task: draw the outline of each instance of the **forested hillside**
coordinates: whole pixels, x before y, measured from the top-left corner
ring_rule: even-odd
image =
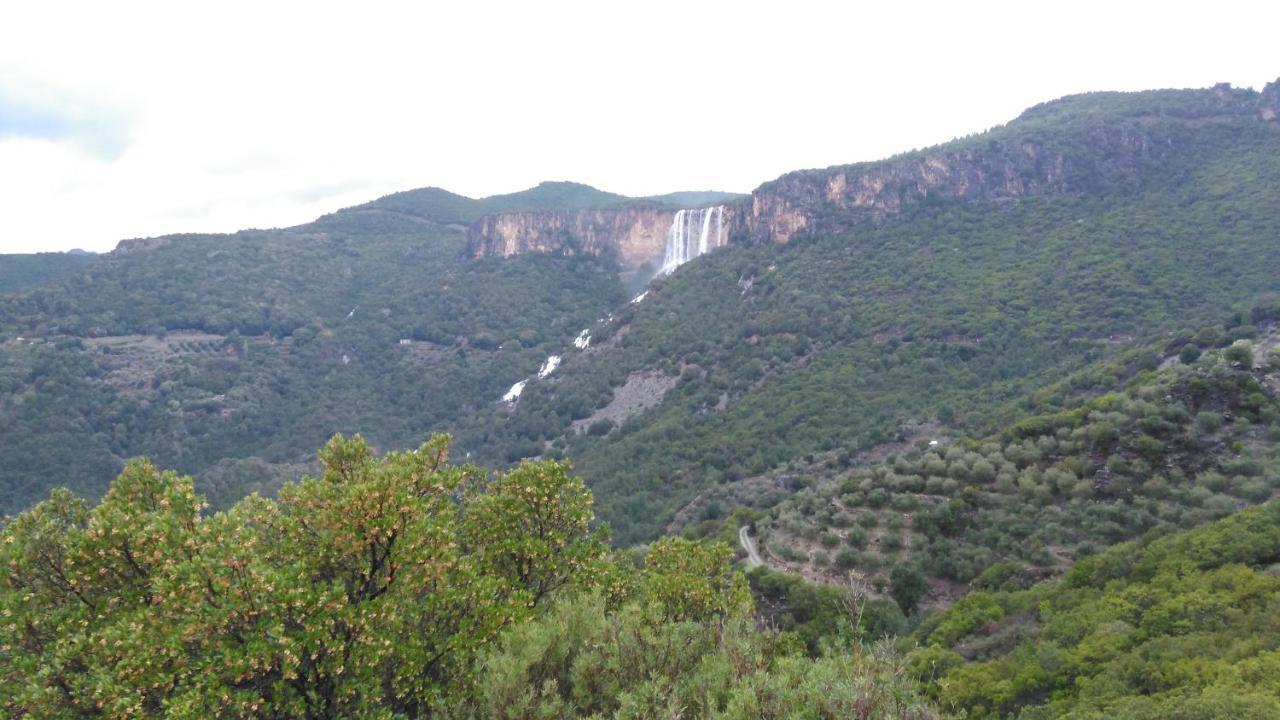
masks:
[[[200,474],[202,489],[216,506],[226,507],[250,490],[272,491],[284,477],[297,477],[310,452],[334,432],[362,432],[381,448],[405,447],[432,429],[445,429],[467,410],[496,401],[515,379],[536,370],[544,356],[626,297],[607,259],[531,256],[505,261],[464,259],[462,232],[424,219],[394,215],[341,212],[306,226],[280,231],[248,231],[228,236],[178,236],[128,243],[82,272],[0,301],[0,428],[6,440],[0,444],[0,510],[12,513],[44,497],[52,486],[64,485],[95,498],[130,456],[147,455],[167,466]]]
[[[811,471],[812,486],[797,491],[756,524],[769,564],[826,580],[838,579],[852,570],[874,581],[882,589],[914,573],[928,579],[911,605],[928,591],[927,601],[949,601],[970,583],[1025,581],[1061,574],[1077,559],[1148,532],[1184,529],[1219,518],[1248,504],[1264,502],[1280,491],[1280,373],[1275,332],[1202,354],[1194,338],[1179,338],[1165,370],[1139,372],[1124,392],[1103,394],[1062,413],[1025,419],[984,440],[921,441],[873,468],[843,469],[837,461]],[[1201,341],[1225,343],[1231,336],[1204,333]],[[1236,326],[1233,332],[1254,335],[1253,326]],[[1259,318],[1275,309],[1259,309]]]
[[[821,452],[858,455],[933,436],[983,436],[1027,413],[1062,408],[1068,389],[1046,392],[1066,375],[1083,372],[1070,394],[1100,394],[1120,387],[1115,373],[1084,372],[1175,333],[1215,325],[1277,288],[1276,240],[1280,237],[1280,127],[1251,113],[1225,116],[1213,90],[1179,93],[1083,96],[1060,101],[986,134],[923,152],[923,157],[963,155],[980,147],[985,169],[1003,152],[1023,158],[1028,142],[1099,174],[1072,178],[1071,191],[974,200],[927,196],[884,219],[827,205],[819,221],[839,230],[798,235],[787,243],[732,247],[682,268],[592,334],[597,350],[570,358],[552,381],[531,386],[511,417],[465,426],[460,442],[497,460],[543,451],[571,457],[599,492],[601,512],[626,542],[661,534],[685,505],[714,487],[740,483],[734,502],[749,504],[763,483]],[[1155,147],[1132,164],[1096,155],[1096,135],[1117,132],[1137,147]],[[917,155],[864,168],[891,177]],[[1129,373],[1160,360],[1150,352],[1129,359]]]
[[[693,203],[734,201],[725,194],[699,192],[633,200],[572,183],[546,183],[522,193],[475,200],[432,188],[395,194],[292,229],[129,241],[88,268],[0,300],[0,425],[9,440],[0,449],[4,510],[12,513],[63,483],[95,496],[129,456],[143,454],[196,476],[216,507],[226,507],[249,489],[268,491],[306,467],[309,448],[335,432],[362,432],[379,448],[401,448],[432,429],[456,431],[461,452],[497,465],[533,456],[570,458],[598,492],[599,510],[625,545],[746,505],[766,506],[796,489],[793,473],[823,455],[876,457],[927,437],[983,436],[1024,415],[1063,409],[1075,398],[1110,391],[1156,357],[1126,355],[1177,332],[1217,324],[1275,289],[1280,230],[1280,133],[1257,92],[1219,89],[1085,95],[1048,103],[986,133],[886,161],[785,175],[727,211],[732,218],[759,209],[757,224],[802,212],[806,223],[783,244],[739,241],[657,280],[641,302],[630,303],[609,254],[531,253],[502,259],[462,257],[463,226],[486,213],[600,208],[635,202]],[[564,357],[554,375],[530,382],[516,403],[497,402],[518,381],[531,377],[552,354]],[[865,201],[838,188],[879,186]],[[592,345],[580,351],[570,343],[586,327]],[[1086,379],[1067,391],[1057,381],[1072,373]],[[1122,373],[1091,372],[1120,361]]]
[[[631,198],[564,181],[477,200],[432,187],[398,193],[291,228],[127,240],[102,257],[0,258],[0,714],[13,717],[532,718],[1121,718],[1271,718],[1280,713],[1280,253],[1280,82],[1260,92],[1231,89],[1082,94],[1033,107],[1003,127],[883,161],[788,173],[745,197],[709,191]],[[683,265],[647,257],[677,217],[703,233],[675,233]]]
[[[526,191],[477,199],[466,197],[435,187],[423,188],[391,194],[368,203],[343,210],[341,214],[395,213],[443,224],[466,225],[488,213],[549,210],[573,210],[597,208],[634,201],[628,197],[598,190],[583,184],[568,182],[545,182]]]
[[[10,254],[0,255],[0,294],[11,293],[41,284],[63,275],[83,268],[93,262],[96,256],[90,253],[74,251],[62,253]]]
[[[309,450],[335,432],[362,432],[381,448],[403,448],[425,433],[455,427],[459,419],[496,402],[516,380],[534,373],[548,354],[563,349],[580,329],[626,302],[623,286],[611,257],[534,255],[502,260],[466,258],[464,225],[487,213],[598,208],[628,203],[695,204],[740,197],[728,193],[694,192],[633,199],[573,183],[545,183],[523,192],[472,200],[434,187],[399,193],[289,229],[245,231],[231,235],[182,235],[123,241],[115,252],[101,256],[66,254],[0,257],[0,321],[0,431],[0,513],[17,512],[61,484],[96,498],[129,457],[144,455],[198,477],[215,507],[226,507],[249,491],[273,492],[284,479],[297,478],[309,465]]]
[[[1078,563],[1062,580],[1022,590],[995,583],[971,595],[918,628],[917,637],[924,646],[910,657],[911,666],[946,711],[967,711],[967,717],[1069,718],[1073,720],[1260,719],[1280,716],[1280,574],[1280,503],[1272,503],[1188,532],[1124,545]]]

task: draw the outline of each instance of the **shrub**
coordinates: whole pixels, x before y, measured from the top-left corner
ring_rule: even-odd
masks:
[[[835,558],[835,563],[837,567],[843,570],[849,570],[858,566],[860,558],[860,553],[850,548],[846,548],[839,551]]]
[[[926,594],[928,587],[924,573],[920,566],[915,564],[899,564],[894,566],[890,573],[889,580],[889,594],[904,612],[908,614],[914,612],[920,599]]]
[[[606,435],[616,426],[613,420],[606,418],[595,421],[588,428],[588,434],[597,437]]]
[[[1211,433],[1215,432],[1221,428],[1223,423],[1223,419],[1221,415],[1217,413],[1207,411],[1203,411],[1196,414],[1196,424],[1198,429],[1203,433]]]

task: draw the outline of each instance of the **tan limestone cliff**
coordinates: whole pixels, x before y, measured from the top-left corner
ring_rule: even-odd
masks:
[[[1105,113],[1091,119],[1104,99],[1076,96],[1036,106],[1001,131],[881,161],[789,173],[756,189],[748,199],[724,206],[724,234],[715,244],[754,242],[785,242],[804,234],[846,232],[865,222],[882,223],[917,206],[939,201],[990,203],[1054,194],[1106,194],[1140,188],[1144,177],[1181,152],[1190,128],[1213,124],[1274,122],[1280,119],[1280,83],[1278,79],[1259,93],[1223,84],[1208,90],[1170,92],[1197,95],[1188,108],[1167,112],[1160,108],[1135,114]],[[661,263],[666,237],[674,211],[657,206],[624,206],[591,211],[510,213],[482,218],[468,233],[473,256],[508,255],[531,251],[585,252],[598,254],[616,250],[624,267]]]
[[[668,229],[676,211],[656,206],[638,205],[576,211],[538,211],[501,213],[480,218],[468,229],[468,245],[472,257],[505,256],[528,252],[552,252],[599,254],[615,252],[623,267],[632,268],[648,263],[658,265],[662,261]]]

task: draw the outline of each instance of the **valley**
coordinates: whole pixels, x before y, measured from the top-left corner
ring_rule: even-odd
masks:
[[[0,612],[22,619],[0,633],[0,707],[15,717],[97,716],[80,699],[99,692],[118,718],[142,706],[221,716],[314,717],[384,708],[387,717],[430,717],[462,702],[475,717],[678,717],[778,717],[831,700],[830,717],[1264,717],[1280,708],[1275,682],[1280,442],[1280,80],[1258,91],[1234,88],[1085,93],[1042,103],[994,129],[882,160],[789,172],[745,195],[707,190],[632,198],[565,181],[478,199],[431,187],[396,193],[293,227],[122,240],[112,253],[0,256],[0,512],[4,516]]]

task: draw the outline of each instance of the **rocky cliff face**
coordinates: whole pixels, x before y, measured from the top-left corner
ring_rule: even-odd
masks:
[[[753,240],[784,242],[803,232],[840,230],[865,221],[881,222],[911,207],[930,200],[994,201],[1055,192],[1068,192],[1073,188],[1074,163],[1063,154],[1049,151],[1034,142],[998,143],[966,150],[923,154],[874,164],[857,165],[788,174],[756,190],[739,221],[741,229]],[[1136,165],[1148,148],[1144,137],[1101,131],[1097,142],[1116,151],[1112,161],[1119,165]]]
[[[1261,112],[1261,116],[1263,120],[1272,121],[1276,121],[1280,120],[1280,79],[1266,85],[1262,93],[1260,102]]]
[[[119,241],[113,251],[116,255],[135,253],[162,247],[169,244],[172,240],[172,236],[160,236],[156,237],[128,239]]]
[[[472,257],[507,256],[526,252],[551,251],[577,253],[603,254],[615,252],[624,268],[635,268],[649,262],[656,267],[662,262],[667,236],[675,211],[655,205],[628,205],[593,210],[512,212],[485,216],[473,223],[468,230],[468,244]]]
[[[1049,194],[1101,194],[1136,189],[1149,178],[1168,171],[1168,161],[1185,156],[1187,147],[1198,142],[1196,133],[1205,126],[1239,124],[1242,130],[1259,122],[1280,122],[1280,79],[1259,93],[1223,84],[1206,90],[1104,93],[1071,97],[1034,107],[1008,125],[978,136],[883,161],[790,173],[759,187],[747,200],[727,206],[723,217],[729,242],[785,242],[805,233],[846,231],[864,222],[882,223],[916,206],[935,201],[996,202]],[[667,229],[675,212],[657,207],[620,207],[594,211],[513,213],[484,217],[470,228],[473,255],[504,255],[541,250],[600,253],[615,247],[625,267],[661,261]]]
[[[1260,94],[1223,85],[1205,91],[1172,91],[1166,105],[1123,114],[1097,111],[1113,98],[1074,97],[1034,108],[1009,126],[986,135],[886,161],[791,173],[758,188],[735,218],[733,239],[784,242],[801,233],[842,231],[865,221],[882,222],[914,206],[934,200],[989,202],[1056,193],[1079,194],[1115,192],[1136,187],[1167,159],[1182,154],[1197,129],[1213,124],[1250,124],[1280,117],[1280,84],[1278,80]],[[1052,123],[1050,132],[1039,132],[1041,123]],[[1104,119],[1090,120],[1091,111]]]

